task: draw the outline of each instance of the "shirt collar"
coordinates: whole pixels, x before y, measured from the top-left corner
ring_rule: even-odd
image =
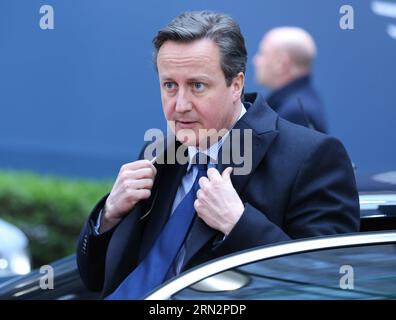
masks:
[[[189,162],[187,170],[187,172],[190,170],[192,161],[196,156],[198,152],[202,153],[208,156],[210,160],[210,162],[212,162],[216,163],[217,161],[219,149],[220,149],[223,143],[228,136],[230,132],[230,129],[218,142],[212,145],[207,149],[203,150],[198,149],[196,146],[188,146],[188,150]],[[240,114],[238,118],[231,128],[233,128],[238,121],[243,117],[243,115],[247,112],[245,107],[242,102],[241,105],[241,109]]]

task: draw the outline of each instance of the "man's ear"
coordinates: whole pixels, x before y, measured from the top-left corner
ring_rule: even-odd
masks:
[[[243,72],[239,72],[237,76],[234,77],[231,85],[232,89],[233,101],[234,103],[240,99],[241,99],[241,97],[244,86],[245,77]]]

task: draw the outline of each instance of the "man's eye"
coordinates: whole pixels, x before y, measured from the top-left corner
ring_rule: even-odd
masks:
[[[175,83],[171,82],[165,82],[164,85],[165,89],[169,90],[173,90],[175,87]]]
[[[193,83],[194,90],[199,91],[201,91],[205,89],[205,84],[197,82],[195,83]]]

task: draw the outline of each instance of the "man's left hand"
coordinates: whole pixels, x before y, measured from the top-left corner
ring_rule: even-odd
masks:
[[[232,171],[232,167],[227,167],[221,175],[215,168],[208,169],[207,173],[208,177],[204,177],[200,178],[199,183],[200,188],[197,193],[197,198],[194,205],[198,215],[208,225],[212,228],[221,231],[223,234],[228,235],[239,220],[244,210],[244,206],[240,198],[232,184],[230,176]]]

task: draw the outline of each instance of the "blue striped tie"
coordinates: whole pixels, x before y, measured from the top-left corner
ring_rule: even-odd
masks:
[[[163,283],[170,268],[185,239],[192,221],[195,214],[194,203],[199,186],[198,181],[201,177],[206,175],[207,165],[201,164],[194,164],[198,169],[198,174],[191,189],[185,196],[175,210],[159,235],[150,251],[140,264],[127,277],[114,292],[105,298],[107,300],[132,300],[141,299],[155,288]]]

